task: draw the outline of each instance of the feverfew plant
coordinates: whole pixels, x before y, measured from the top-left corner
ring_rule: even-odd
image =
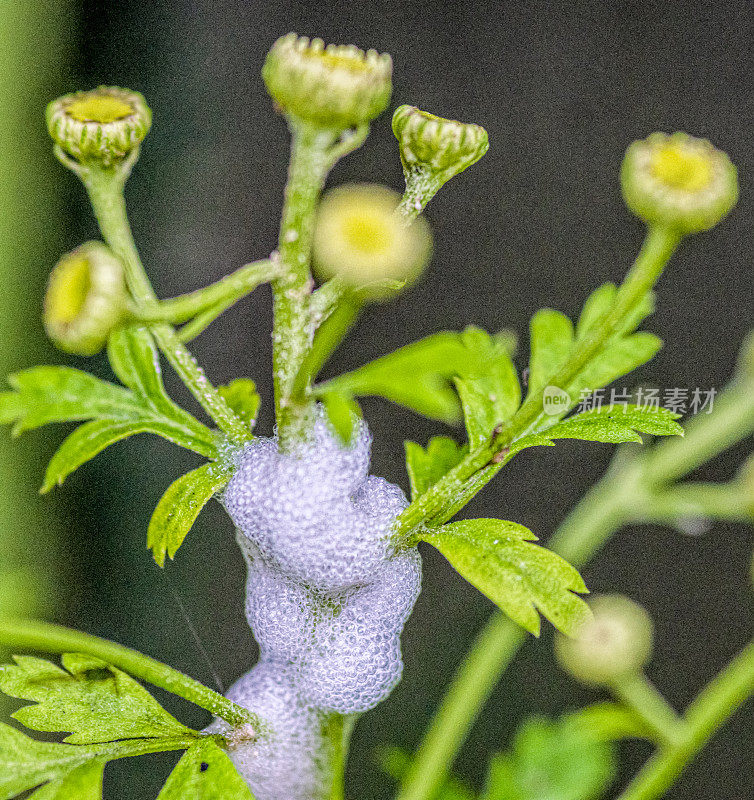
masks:
[[[575,322],[554,309],[539,310],[531,321],[529,354],[522,372],[513,364],[514,336],[475,328],[436,333],[329,381],[317,377],[365,305],[387,299],[418,278],[431,256],[431,233],[422,212],[437,190],[486,154],[486,130],[403,105],[392,120],[406,179],[405,193],[369,184],[339,187],[320,197],[334,163],[364,143],[370,125],[390,104],[391,57],[288,34],[274,44],[262,69],[266,87],[292,133],[292,152],[277,250],[211,285],[164,301],[153,290],[128,226],[123,191],[151,125],[151,111],[139,93],[106,86],[51,102],[46,117],[58,159],[82,180],[103,236],[62,257],[52,272],[44,305],[45,329],[62,350],[88,357],[105,348],[116,380],[104,381],[72,367],[33,366],[9,377],[11,389],[0,395],[0,419],[19,433],[53,422],[80,422],[50,461],[41,490],[46,493],[105,448],[136,433],[154,433],[207,459],[168,488],[152,516],[146,542],[159,566],[175,557],[203,506],[214,496],[226,507],[248,566],[245,614],[260,648],[259,662],[223,696],[165,665],[123,646],[54,625],[24,620],[0,619],[0,643],[10,648],[61,654],[61,664],[22,654],[0,669],[0,691],[29,702],[12,716],[30,730],[66,733],[62,742],[36,741],[9,724],[0,725],[0,800],[33,790],[36,800],[100,799],[104,767],[113,759],[171,750],[185,751],[158,797],[241,800],[343,800],[348,740],[355,721],[389,695],[402,676],[400,634],[421,589],[420,541],[432,546],[500,609],[473,645],[416,754],[388,751],[384,767],[400,781],[398,800],[478,798],[482,800],[587,800],[604,796],[615,778],[616,743],[627,736],[648,739],[658,751],[619,797],[626,800],[659,798],[705,742],[754,689],[754,645],[738,654],[680,716],[642,673],[652,650],[652,625],[645,611],[627,598],[605,595],[588,606],[578,567],[628,521],[681,523],[689,518],[752,520],[754,504],[750,466],[727,486],[679,483],[691,470],[754,430],[754,370],[749,343],[732,384],[720,396],[713,412],[681,426],[674,411],[633,403],[576,411],[579,401],[650,360],[662,344],[654,334],[637,329],[652,311],[654,287],[683,236],[716,226],[737,201],[736,172],[726,155],[702,139],[657,133],[628,147],[621,179],[627,206],[647,223],[647,239],[622,284],[597,287]],[[555,720],[525,719],[508,750],[495,756],[480,794],[450,775],[451,764],[473,720],[528,631],[538,636],[543,615],[558,631],[556,657],[575,678],[615,696]],[[643,444],[643,435],[673,438],[643,448],[629,447],[563,524],[546,549],[522,523],[497,519],[452,519],[520,451],[569,439]],[[186,345],[227,309],[265,281],[274,289],[274,436],[254,431],[260,398],[249,377],[214,387]],[[466,425],[463,441],[444,435],[405,446],[410,499],[398,487],[369,474],[371,434],[357,403],[365,395],[377,395],[442,423]],[[213,713],[215,720],[203,731],[189,729],[161,707],[136,678],[182,697]],[[162,382],[163,358],[197,399],[208,418],[203,422],[170,399]]]

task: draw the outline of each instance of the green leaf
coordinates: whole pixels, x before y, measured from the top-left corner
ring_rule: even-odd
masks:
[[[149,524],[147,540],[147,544],[159,566],[164,566],[166,554],[172,559],[182,544],[201,510],[212,497],[225,486],[230,478],[230,470],[217,462],[210,462],[180,477],[170,485],[156,507]]]
[[[169,777],[156,800],[254,800],[252,793],[228,757],[211,738],[205,738],[194,745],[185,753]]]
[[[408,772],[412,763],[412,758],[410,754],[401,748],[392,746],[382,748],[379,756],[381,769],[388,775],[397,781],[401,781]],[[474,800],[474,793],[455,777],[451,776],[445,779],[441,787],[433,796],[433,800]]]
[[[357,420],[361,417],[361,411],[353,396],[345,392],[329,391],[321,397],[328,419],[339,438],[346,445],[351,442]]]
[[[521,524],[493,519],[477,519],[451,523],[422,533],[421,537],[439,550],[459,573],[495,603],[514,621],[535,635],[539,635],[540,621],[538,610],[563,633],[572,636],[590,615],[588,605],[573,592],[584,593],[588,591],[578,571],[553,552],[532,543],[537,537]]]
[[[136,419],[141,413],[140,405],[131,392],[114,384],[102,381],[83,371],[67,367],[41,366],[16,372],[7,379],[15,391],[0,393],[0,423],[15,423],[14,435],[49,423],[75,421],[101,417],[124,419]]]
[[[531,352],[528,378],[530,394],[544,388],[560,366],[566,360],[573,346],[574,336],[573,325],[568,317],[554,309],[542,309],[533,316],[530,325]]]
[[[411,409],[427,417],[450,423],[459,422],[461,409],[452,382],[454,378],[466,373],[479,373],[481,365],[488,356],[487,348],[481,353],[470,348],[468,340],[464,340],[465,333],[479,330],[472,327],[462,333],[446,331],[430,336],[408,345],[352,371],[320,385],[317,389],[323,393],[333,390],[356,396],[379,396]],[[490,338],[504,352],[511,352],[513,347],[511,334],[502,331]]]
[[[14,718],[32,730],[51,732],[71,732],[63,741],[73,744],[89,744],[136,738],[191,736],[194,732],[177,721],[137,682],[127,674],[94,657],[80,654],[64,654],[61,658],[63,669],[49,661],[29,656],[14,656],[15,664],[0,666],[0,690],[11,697],[35,701],[35,705],[25,706],[13,714]]]
[[[102,800],[103,774],[106,760],[95,759],[76,768],[64,777],[39,788],[28,800]]]
[[[563,718],[570,725],[580,728],[599,741],[616,741],[628,738],[644,739],[651,742],[656,741],[656,732],[650,728],[631,710],[616,703],[604,701],[592,704],[584,708],[567,715]]]
[[[406,464],[410,482],[412,499],[416,499],[434,484],[463,459],[468,451],[468,447],[460,446],[450,437],[438,436],[430,439],[426,449],[416,443],[409,441],[405,442]]]
[[[596,740],[582,729],[566,721],[552,722],[534,716],[525,722],[515,736],[511,750],[492,758],[485,788],[479,800],[571,800],[595,800],[607,790],[616,777],[616,756],[613,745]]]
[[[225,385],[218,386],[218,391],[229,406],[253,431],[255,425],[261,401],[253,380],[246,378],[238,378]]]

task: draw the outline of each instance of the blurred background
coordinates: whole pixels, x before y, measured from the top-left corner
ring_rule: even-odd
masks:
[[[493,2],[311,3],[228,0],[119,1],[0,0],[0,365],[3,373],[41,362],[70,363],[43,341],[39,309],[44,282],[57,255],[98,234],[78,183],[53,160],[42,123],[44,104],[64,92],[106,83],[143,91],[154,110],[154,125],[128,189],[133,228],[158,291],[164,297],[203,285],[274,248],[289,143],[282,119],[274,114],[258,73],[273,39],[290,30],[390,52],[395,60],[394,105],[409,102],[437,114],[480,123],[489,130],[491,148],[484,160],[443,189],[428,209],[437,248],[424,282],[391,304],[370,309],[327,368],[332,375],[436,330],[475,323],[493,331],[508,326],[521,335],[519,368],[525,367],[527,322],[536,309],[551,304],[573,316],[596,284],[621,278],[641,241],[643,226],[623,209],[616,175],[626,144],[653,131],[681,129],[710,139],[729,153],[741,172],[741,202],[724,225],[684,244],[660,285],[657,313],[645,325],[667,341],[663,351],[631,379],[664,388],[721,388],[731,375],[738,346],[752,323],[754,8],[750,2],[601,2],[500,4]],[[213,679],[175,599],[180,596],[225,687],[257,657],[240,605],[244,572],[229,522],[217,504],[205,509],[176,562],[161,573],[144,548],[149,515],[169,482],[195,464],[189,454],[149,438],[122,442],[77,472],[53,496],[37,497],[45,462],[66,432],[51,427],[12,441],[3,430],[0,452],[0,610],[38,614],[134,646],[210,683]],[[623,530],[584,572],[592,591],[621,591],[646,605],[656,620],[659,643],[648,674],[679,707],[750,637],[752,605],[747,579],[752,530],[719,523],[702,537],[646,526]],[[364,800],[389,798],[392,784],[377,767],[376,748],[386,742],[412,749],[472,637],[491,613],[491,604],[459,578],[434,551],[426,551],[424,592],[404,634],[405,678],[390,700],[359,721],[349,770],[350,794]],[[611,446],[564,443],[553,449],[525,452],[464,512],[471,516],[498,516],[524,523],[545,539],[610,462]],[[456,766],[472,784],[482,780],[489,754],[504,747],[523,713],[555,714],[592,698],[554,667],[548,634],[527,645],[494,694]],[[243,374],[257,380],[264,399],[259,431],[271,432],[270,294],[263,288],[225,315],[193,348],[218,383]],[[730,722],[669,794],[674,800],[738,800],[754,793],[750,751],[751,720],[743,713]],[[363,403],[376,438],[372,471],[408,488],[403,465],[403,440],[424,441],[442,430],[411,413],[376,400]],[[329,184],[367,180],[402,188],[400,164],[387,114],[377,121],[365,146],[336,167]],[[111,766],[106,796],[138,800],[155,796],[171,761],[152,757]],[[706,467],[697,478],[728,480],[751,447],[747,442]],[[648,757],[645,744],[624,747],[624,778]],[[104,358],[77,363],[107,378]],[[205,724],[198,712],[179,707],[188,724]]]

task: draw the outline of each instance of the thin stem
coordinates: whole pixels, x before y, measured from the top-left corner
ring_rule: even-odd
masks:
[[[617,800],[654,800],[663,796],[683,770],[716,732],[738,708],[742,706],[754,691],[754,642],[751,642],[703,689],[688,708],[683,718],[687,726],[687,734],[684,740],[674,745],[658,751],[647,763]]]
[[[128,222],[123,191],[124,175],[113,169],[105,169],[92,166],[87,169],[82,178],[105,241],[123,263],[128,286],[139,311],[149,314],[159,309],[159,303],[142,264]],[[174,329],[167,322],[149,326],[157,343],[176,372],[205,410],[230,440],[237,444],[243,444],[249,440],[251,434],[242,421],[233,412],[208,379],[190,352],[180,340]]]
[[[515,440],[526,432],[542,411],[543,396],[541,391],[528,398],[509,422],[486,444],[476,449],[443,478],[408,506],[398,518],[393,532],[397,539],[409,536],[414,529],[426,523],[440,524],[472,498],[500,469],[492,460]],[[678,234],[667,229],[654,227],[649,230],[639,255],[617,293],[613,306],[590,330],[562,367],[545,384],[567,388],[620,328],[657,281],[679,241]],[[473,481],[474,475],[484,471],[484,481]]]
[[[343,716],[339,714],[333,714],[325,724],[324,735],[331,749],[330,759],[332,778],[329,800],[345,800],[345,772],[351,735],[358,715]]]
[[[296,376],[310,346],[313,328],[310,316],[309,301],[312,288],[310,269],[311,247],[316,204],[327,174],[333,162],[328,150],[337,135],[334,131],[312,129],[304,125],[291,122],[292,152],[281,223],[278,249],[284,272],[273,284],[273,370],[276,417],[281,448],[290,449],[291,445],[306,438],[311,422],[312,400],[304,395],[293,401],[293,387]]]
[[[234,726],[251,725],[258,732],[263,730],[264,723],[255,715],[192,678],[144,654],[116,643],[94,636],[57,625],[31,620],[17,620],[2,618],[0,622],[0,644],[9,649],[19,648],[53,653],[76,652],[94,656],[136,677],[185,699],[209,711]]]
[[[220,316],[236,302],[230,299],[200,313],[194,318],[181,327],[177,332],[180,341],[186,343],[196,338],[202,333]]]
[[[659,522],[673,525],[685,519],[694,518],[724,520],[736,522],[747,522],[752,520],[751,500],[746,497],[744,488],[735,483],[721,484],[695,482],[677,485],[653,494],[637,509],[636,518],[646,522]]]
[[[611,685],[610,689],[621,702],[642,720],[654,734],[656,740],[664,746],[678,744],[684,740],[686,733],[684,721],[667,702],[663,696],[644,674],[640,672],[623,676]]]

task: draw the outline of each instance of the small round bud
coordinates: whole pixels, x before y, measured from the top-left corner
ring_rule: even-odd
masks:
[[[104,244],[91,240],[60,259],[51,273],[45,297],[43,318],[46,331],[53,343],[63,351],[79,355],[94,355],[104,347],[111,332],[120,321],[127,306],[127,292],[121,263]]]
[[[684,234],[699,232],[712,228],[734,207],[738,196],[737,171],[725,153],[713,147],[708,140],[694,138],[680,131],[671,135],[653,133],[646,139],[632,143],[627,150],[622,166],[621,177],[623,194],[626,204],[635,214],[649,223],[668,226]]]
[[[428,263],[431,252],[431,235],[428,223],[422,217],[407,225],[396,211],[401,196],[385,186],[371,184],[356,184],[339,187],[327,193],[320,204],[314,235],[313,254],[317,276],[324,280],[337,276],[370,299],[381,299],[394,293],[386,285],[392,281],[411,283],[418,277]]]
[[[147,135],[151,125],[151,112],[142,95],[136,92],[116,87],[101,86],[91,91],[81,91],[58,98],[47,106],[46,115],[47,125],[50,135],[63,151],[81,163],[96,162],[108,165],[125,157],[135,149]]]
[[[619,595],[603,595],[594,599],[589,603],[594,617],[585,623],[576,637],[571,639],[558,635],[555,642],[556,657],[563,668],[579,681],[589,685],[600,685],[609,684],[622,676],[640,672],[651,656],[653,637],[653,625],[646,611],[627,597]]]
[[[487,131],[479,125],[441,118],[410,105],[402,105],[394,113],[392,123],[393,131],[399,143],[402,163],[407,176],[413,170],[426,170],[443,183],[475,163],[488,151],[489,144]]]
[[[285,113],[324,128],[345,129],[367,123],[381,113],[387,107],[392,91],[392,62],[389,55],[370,50],[365,52],[352,45],[325,45],[321,39],[310,39],[291,33],[277,40],[267,55],[262,73],[268,92]]]

